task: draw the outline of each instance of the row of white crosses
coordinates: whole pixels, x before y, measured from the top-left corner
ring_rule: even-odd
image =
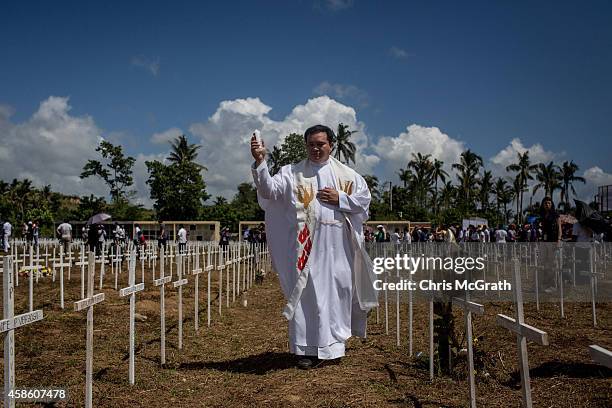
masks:
[[[4,407],[15,407],[15,399],[11,397],[11,391],[15,389],[16,384],[15,373],[15,335],[14,330],[20,327],[43,319],[43,314],[42,310],[31,310],[26,313],[14,316],[14,284],[13,261],[11,256],[5,256],[3,260],[3,320],[0,321],[0,333],[4,333]]]
[[[92,407],[93,341],[93,306],[103,301],[105,297],[104,293],[94,294],[94,288],[96,264],[100,264],[100,289],[102,286],[105,266],[107,263],[105,247],[97,259],[92,251],[85,262],[85,247],[81,244],[80,259],[75,265],[81,267],[81,299],[73,304],[76,311],[87,309],[86,368],[85,393],[85,406]],[[208,290],[210,295],[210,273],[216,267],[210,256],[217,254],[217,269],[221,271],[227,267],[232,266],[233,300],[235,300],[235,292],[240,290],[240,266],[243,261],[246,267],[242,289],[246,290],[254,280],[254,254],[250,247],[234,245],[223,250],[209,244],[207,254],[207,263],[203,271],[208,272],[209,280]],[[130,296],[130,339],[129,382],[133,385],[135,380],[134,357],[135,329],[134,324],[135,302],[136,293],[144,289],[144,281],[136,285],[135,274],[137,259],[134,251],[128,258],[129,286],[120,290],[120,296]],[[11,339],[12,329],[42,318],[42,311],[34,311],[14,318],[14,324],[9,323],[12,316],[12,308],[5,304],[5,319],[2,324],[2,331],[9,332],[5,346],[13,345],[13,353],[5,352],[5,356],[14,356],[14,343]],[[156,286],[160,286],[160,295],[162,343],[161,359],[163,365],[165,362],[165,325],[164,284],[171,280],[171,276],[164,276],[164,254],[161,250],[160,279],[155,281]],[[178,280],[173,283],[178,288],[179,302],[179,349],[182,349],[182,288],[188,281],[184,278],[185,254],[178,254],[177,263]],[[7,266],[3,270],[11,272],[4,274],[5,279],[10,279],[10,283],[5,283],[5,301],[13,303],[12,277],[17,277],[19,273],[13,272],[12,256],[6,258]],[[63,307],[63,281],[64,267],[70,268],[70,264],[63,261],[72,259],[71,254],[65,257],[61,248],[59,258],[53,257],[54,267],[60,269],[61,303]],[[194,254],[194,268],[192,272],[196,277],[196,283],[202,270],[199,266],[201,248],[204,255],[204,247],[197,244],[189,255]],[[260,245],[259,250],[260,262],[267,262],[268,252]],[[229,306],[229,275],[227,275],[226,288],[226,299]],[[197,305],[198,289],[196,285],[196,331],[199,319]],[[83,294],[85,281],[87,281],[87,298]],[[35,264],[30,267],[31,275],[36,269]],[[84,275],[85,266],[87,266],[87,280]],[[241,248],[244,248],[244,256],[240,257]],[[10,380],[14,375],[4,384],[15,384]],[[5,361],[7,370],[12,366]],[[33,303],[30,295],[30,309]],[[6,292],[10,287],[10,297]],[[220,290],[223,282],[220,277]],[[155,257],[150,252],[148,257]],[[222,303],[222,297],[218,300]]]
[[[525,323],[524,316],[520,267],[521,262],[520,253],[517,253],[512,262],[513,289],[516,318],[512,318],[501,314],[497,316],[497,323],[515,333],[517,337],[518,353],[523,399],[523,406],[532,407],[531,393],[526,342],[528,339],[542,345],[548,345],[548,338],[547,333]],[[452,298],[453,304],[460,307],[464,310],[466,335],[467,339],[467,354],[470,407],[476,407],[476,395],[474,373],[472,319],[472,313],[480,315],[484,314],[484,306],[471,301],[467,291],[464,298]],[[420,254],[434,255],[436,250],[443,249],[442,245],[429,245],[421,243],[416,243],[408,246],[382,245],[375,245],[375,256],[386,255],[390,247],[394,253],[399,251]],[[433,293],[428,293],[429,323],[428,327],[429,347],[429,371],[430,379],[433,379],[434,373],[433,321],[433,310],[434,298]],[[409,353],[412,357],[412,292],[408,291],[408,304]],[[399,339],[399,291],[396,291],[396,315],[397,335]],[[385,291],[385,330],[388,334],[388,300],[387,291]],[[433,279],[433,270],[430,270],[430,279]],[[387,276],[385,272],[382,277],[386,281]],[[399,279],[399,272],[395,275]],[[411,273],[407,275],[412,279]],[[486,279],[485,274],[482,279]]]

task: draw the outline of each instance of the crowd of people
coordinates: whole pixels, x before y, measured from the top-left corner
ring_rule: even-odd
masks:
[[[378,225],[374,231],[369,227],[364,227],[364,237],[366,242],[392,242],[396,243],[407,242],[494,242],[502,243],[513,242],[558,242],[562,241],[577,242],[599,242],[608,241],[612,238],[603,233],[596,233],[586,225],[578,221],[573,223],[563,224],[559,213],[555,210],[553,202],[549,197],[545,197],[541,203],[539,216],[532,223],[520,224],[499,225],[495,228],[485,224],[477,225],[470,224],[463,226],[457,224],[445,225],[429,228],[418,225],[409,230],[407,226],[401,229],[396,227],[393,232],[387,231],[383,225]]]

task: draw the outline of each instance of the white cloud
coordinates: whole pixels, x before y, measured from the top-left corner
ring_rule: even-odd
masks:
[[[595,166],[586,169],[582,175],[586,180],[585,184],[578,182],[574,184],[578,198],[588,203],[592,201],[597,192],[598,187],[606,185],[612,185],[612,174],[606,172],[599,167]]]
[[[302,133],[311,125],[322,124],[335,128],[339,122],[358,132],[351,139],[357,145],[356,170],[363,174],[376,174],[382,182],[390,180],[399,183],[397,171],[407,165],[412,153],[429,154],[445,163],[445,169],[456,179],[450,167],[467,147],[465,143],[450,136],[436,127],[427,127],[415,124],[408,126],[405,131],[395,136],[382,136],[374,144],[364,123],[358,119],[354,108],[326,96],[319,96],[294,107],[289,114],[280,120],[272,120],[269,115],[272,109],[258,98],[235,99],[220,102],[215,112],[208,119],[189,125],[189,142],[201,144],[198,161],[209,169],[204,175],[208,192],[214,197],[219,194],[231,200],[239,183],[252,181],[250,166],[252,162],[249,149],[249,139],[254,129],[259,129],[268,148],[280,143],[288,133]],[[108,196],[108,188],[97,178],[79,179],[79,175],[87,159],[100,159],[95,149],[103,133],[90,116],[75,116],[70,114],[69,98],[49,97],[29,119],[15,124],[11,119],[13,108],[0,104],[0,174],[4,180],[28,177],[38,186],[50,184],[54,190],[68,194]],[[540,144],[526,146],[518,139],[514,139],[486,163],[486,167],[493,170],[496,176],[508,175],[504,167],[516,161],[517,153],[529,150],[532,163],[554,161],[558,163],[564,154],[547,150]],[[163,160],[169,155],[169,145],[164,145],[161,153],[145,154],[137,152],[134,170],[134,189],[137,193],[135,202],[151,207],[145,160]],[[612,184],[612,175],[597,167],[590,167],[583,174],[587,184],[575,183],[578,197],[586,201],[591,201],[598,185]],[[150,141],[155,144],[165,142],[184,132],[179,128],[171,128],[151,136]],[[104,132],[105,136],[114,132]]]
[[[369,145],[364,123],[357,120],[355,109],[325,96],[309,99],[305,104],[296,106],[282,121],[274,121],[267,115],[272,109],[257,98],[248,98],[221,102],[215,113],[205,122],[195,123],[190,126],[190,132],[198,138],[203,147],[199,152],[198,160],[210,169],[205,175],[208,190],[212,196],[221,195],[230,198],[235,194],[237,183],[251,181],[250,166],[252,162],[249,147],[250,136],[255,129],[260,129],[265,145],[270,149],[283,140],[285,136],[291,133],[302,133],[309,127],[316,124],[324,124],[334,128],[341,122],[348,125],[350,129],[357,131],[351,140],[358,146],[358,153],[356,169],[363,172],[371,172],[373,167],[377,162],[377,156],[364,154],[364,149]]]
[[[174,127],[162,132],[153,134],[150,139],[151,142],[155,144],[163,144],[169,142],[173,140],[179,136],[185,133],[179,128]]]
[[[406,127],[406,131],[394,137],[382,136],[373,147],[374,151],[378,154],[382,163],[382,167],[384,180],[391,180],[398,182],[397,172],[401,168],[405,168],[407,164],[412,158],[412,153],[431,154],[432,158],[435,158],[444,162],[444,168],[450,175],[451,165],[459,160],[459,155],[466,149],[463,142],[456,140],[444,133],[438,127],[426,127],[415,124]]]
[[[327,95],[348,102],[353,102],[363,108],[369,106],[369,98],[367,93],[363,90],[354,85],[344,84],[336,84],[325,81],[314,87],[313,93],[317,95]]]
[[[501,169],[517,161],[518,155],[519,153],[523,154],[524,152],[529,151],[529,157],[532,164],[537,163],[547,163],[555,160],[563,156],[565,153],[557,153],[545,150],[541,144],[537,143],[529,147],[524,146],[519,138],[514,138],[507,147],[503,149],[490,159],[491,164]]]
[[[393,57],[397,59],[405,59],[411,56],[407,51],[403,49],[396,46],[392,46],[389,50],[389,54]]]
[[[25,122],[17,124],[12,123],[9,116],[0,114],[0,158],[0,173],[5,180],[28,177],[38,186],[51,184],[54,190],[69,194],[88,194],[107,195],[107,190],[100,181],[92,178],[82,180],[78,177],[87,160],[95,158],[96,153],[94,149],[100,140],[101,132],[90,116],[77,117],[70,115],[69,98],[51,96],[41,103],[39,109]],[[3,112],[11,112],[4,108]]]
[[[130,62],[132,66],[136,66],[137,67],[142,68],[148,71],[155,77],[159,76],[160,72],[160,62],[159,58],[151,59],[142,55],[132,57],[131,62]]]

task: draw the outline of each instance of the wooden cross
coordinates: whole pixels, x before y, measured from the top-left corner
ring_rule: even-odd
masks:
[[[102,290],[103,282],[105,271],[105,265],[109,263],[105,255],[105,250],[104,245],[101,250],[100,258],[99,259],[95,261],[95,263],[99,263],[101,265],[100,269],[99,290]]]
[[[183,254],[178,254],[177,257],[178,260],[177,265],[177,281],[173,281],[173,287],[178,289],[178,350],[182,349],[182,342],[183,326],[182,322],[183,318],[182,307],[182,294],[183,286],[187,284],[188,280],[183,278],[183,273],[182,262]]]
[[[457,298],[453,298],[452,301],[453,305],[457,305],[464,309],[465,322],[466,338],[468,349],[468,374],[470,398],[470,407],[475,408],[476,406],[476,394],[475,389],[474,368],[473,351],[472,328],[472,313],[480,315],[484,315],[484,305],[469,301],[469,291],[466,290],[465,295],[465,299]]]
[[[85,265],[88,265],[88,263],[85,259],[85,253],[84,246],[85,245],[81,244],[80,255],[80,261],[76,262],[74,266],[80,266],[81,268],[81,298],[85,298]]]
[[[516,314],[517,318],[515,319],[502,314],[497,315],[496,323],[501,326],[515,333],[517,337],[518,354],[521,379],[523,405],[527,408],[531,408],[532,404],[529,369],[527,349],[527,341],[528,339],[542,345],[549,345],[548,336],[546,332],[524,323],[524,315],[522,293],[520,270],[520,265],[516,260],[513,265],[514,296],[515,300]]]
[[[121,289],[120,292],[120,297],[130,296],[130,318],[129,361],[129,379],[130,385],[134,385],[135,381],[134,358],[135,327],[134,317],[135,311],[136,293],[140,291],[144,290],[144,282],[142,282],[137,285],[135,283],[135,267],[136,269],[135,252],[128,266],[129,272],[128,278],[129,282],[129,286]]]
[[[236,250],[237,246],[235,244],[230,246],[230,250],[232,255],[232,303],[234,303],[236,298],[236,265],[238,261],[237,260]]]
[[[164,265],[165,261],[164,256],[164,249],[163,245],[160,249],[160,278],[154,281],[154,285],[160,287],[160,331],[161,329],[160,338],[160,346],[161,344],[160,359],[161,365],[165,365],[165,284],[171,282],[171,276],[164,276]]]
[[[95,263],[94,253],[89,251],[88,260],[87,297],[74,303],[74,308],[76,312],[87,308],[86,362],[86,384],[85,407],[90,408],[92,407],[92,384],[93,362],[93,306],[98,303],[104,301],[105,295],[104,293],[99,293],[94,295]]]
[[[150,263],[152,260],[152,271],[151,269],[152,275],[152,280],[155,280],[155,278],[156,262],[158,258],[156,251],[154,249],[153,252],[149,257]]]
[[[10,256],[5,256],[3,262],[3,320],[0,321],[0,333],[4,333],[4,407],[15,408],[15,399],[9,396],[11,391],[15,389],[15,335],[14,330],[20,327],[43,319],[43,314],[42,310],[34,310],[14,317],[14,302],[13,261]]]
[[[207,274],[207,326],[210,327],[211,321],[211,272],[214,268],[214,266],[211,262],[211,249],[212,249],[211,245],[208,245],[207,254],[207,264],[206,268]]]
[[[71,247],[69,247],[69,251],[67,255],[68,256],[64,256],[64,261],[65,261],[71,266],[74,259]],[[71,269],[72,268],[68,267],[67,276],[68,274],[68,279],[70,282],[71,274]]]
[[[240,295],[241,287],[241,269],[242,259],[241,254],[242,242],[241,244],[240,242],[236,244],[236,254],[237,274],[237,278],[236,289],[238,297]]]
[[[173,246],[171,244],[169,247],[169,254],[165,257],[169,259],[170,273],[171,278],[173,274],[173,261],[175,257],[174,250]]]
[[[56,264],[56,263],[53,264],[53,268],[60,268],[60,305],[63,310],[64,308],[64,283],[63,279],[64,273],[64,267],[69,267],[70,269],[71,265],[68,261],[68,263],[64,263],[63,260],[64,260],[64,256],[63,247],[60,247],[60,263]]]
[[[597,345],[589,345],[589,350],[592,360],[612,370],[612,352]]]
[[[222,299],[223,292],[222,294],[223,284],[223,269],[225,268],[225,264],[223,258],[223,252],[222,247],[218,246],[216,248],[218,256],[217,259],[218,260],[217,264],[217,268],[219,272],[219,314],[221,317],[222,313],[222,305],[223,303]]]
[[[34,283],[33,278],[33,273],[34,271],[38,271],[40,269],[40,265],[34,265],[33,262],[33,249],[31,245],[30,248],[30,265],[26,267],[23,267],[22,270],[29,272],[29,311],[32,312],[33,310],[33,287]]]
[[[141,273],[142,279],[141,277],[141,282],[144,282],[145,280],[145,271],[144,262],[147,258],[147,252],[148,251],[144,250],[140,252],[141,269]]]
[[[199,258],[200,258],[199,253],[199,247],[195,247],[195,267],[192,271],[192,274],[195,275],[194,303],[194,309],[195,313],[194,315],[195,331],[197,332],[199,329],[199,274],[205,271],[200,267]]]
[[[225,265],[227,269],[226,278],[226,307],[228,307],[229,309],[230,303],[230,299],[229,292],[230,284],[229,267],[232,265],[233,261],[231,256],[230,255],[229,246],[227,246],[225,250],[225,256],[226,260]]]

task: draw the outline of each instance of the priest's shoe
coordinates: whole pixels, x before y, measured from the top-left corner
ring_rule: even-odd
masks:
[[[306,370],[311,368],[314,366],[315,362],[317,359],[313,357],[304,357],[306,356],[302,357],[298,360],[297,365],[298,368]]]

